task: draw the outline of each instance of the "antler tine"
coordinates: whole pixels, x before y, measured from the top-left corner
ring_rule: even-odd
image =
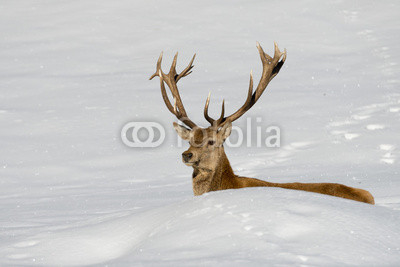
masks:
[[[178,75],[177,75],[175,79],[177,83],[182,77],[184,77],[190,74],[191,73],[192,73],[191,69],[195,66],[193,64],[196,54],[194,54],[194,55],[186,68]],[[176,55],[177,57],[177,54]]]
[[[168,74],[163,73],[161,68],[161,64],[162,58],[163,53],[161,53],[157,62],[156,72],[149,78],[151,79],[156,76],[160,76],[160,84],[162,96],[165,103],[169,111],[173,114],[180,120],[189,127],[192,128],[196,127],[196,124],[188,118],[180,96],[179,91],[177,87],[177,82],[180,78],[189,75],[188,71],[193,67],[192,65],[194,58],[194,56],[191,60],[189,66],[184,69],[178,76],[176,70],[176,66],[178,53],[175,54],[170,70]],[[164,82],[166,83],[170,90],[174,99],[174,105],[172,105],[168,97],[165,87]]]
[[[245,103],[236,112],[222,120],[221,123],[222,124],[228,120],[232,122],[236,120],[240,117],[254,105],[258,100],[264,91],[271,80],[278,74],[286,59],[286,49],[281,53],[276,42],[274,42],[274,58],[265,53],[260,44],[257,41],[257,48],[259,52],[263,67],[262,75],[259,83],[256,89],[253,94],[253,76],[251,71],[250,77],[250,81],[248,94]],[[279,59],[283,56],[282,60]]]
[[[286,59],[286,49],[285,47],[284,52],[281,52],[279,49],[277,42],[274,41],[275,50],[274,53],[274,58],[277,54],[277,58],[280,59],[283,54],[284,58],[282,59],[283,63]]]
[[[208,115],[208,109],[210,100],[211,92],[210,92],[207,98],[204,109],[204,116],[205,118],[211,125],[219,127],[218,126],[226,119],[224,118],[225,112],[225,108],[224,101],[223,99],[221,113],[220,117],[216,120],[212,118]]]
[[[250,77],[249,86],[248,93],[245,103],[246,106],[248,106],[252,99],[253,89],[253,73],[251,69],[250,73]]]
[[[224,116],[225,114],[225,110],[224,99],[222,103],[222,108],[220,117],[215,123],[215,124],[217,127],[225,120]]]
[[[211,92],[209,92],[208,97],[207,97],[204,109],[204,116],[207,121],[212,125],[213,124],[215,120],[211,118],[208,114],[208,109],[210,100]]]
[[[173,61],[171,65],[169,75],[170,73],[172,77],[173,75],[175,79],[176,73],[176,66],[177,62],[178,52],[177,52],[174,57]]]
[[[265,53],[263,49],[259,43],[260,42],[256,42],[256,46],[259,52],[261,60],[263,61],[261,62],[271,62],[273,58],[269,56],[269,55]]]
[[[163,54],[163,50],[160,54],[159,59],[158,57],[156,68],[156,72],[148,79],[151,80],[155,77],[160,75],[159,74],[160,70],[162,74],[161,65]]]

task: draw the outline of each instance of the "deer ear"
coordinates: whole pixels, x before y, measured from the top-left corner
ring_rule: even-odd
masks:
[[[232,127],[232,123],[229,121],[228,120],[218,132],[218,135],[224,140],[228,138],[231,133]]]
[[[191,130],[183,126],[178,124],[175,122],[173,122],[173,126],[176,131],[180,137],[184,140],[190,140],[190,134]]]

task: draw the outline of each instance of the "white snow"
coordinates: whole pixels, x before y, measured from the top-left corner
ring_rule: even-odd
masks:
[[[48,266],[89,265],[133,266],[138,265],[161,266],[220,265],[239,266],[287,266],[400,265],[400,152],[399,30],[400,4],[396,1],[231,1],[93,1],[33,1],[22,0],[0,2],[0,210],[0,266],[44,265]],[[251,68],[256,82],[262,70],[255,42],[259,41],[267,53],[273,53],[273,40],[288,51],[287,62],[257,104],[234,125],[244,128],[248,117],[255,118],[253,134],[257,127],[279,126],[281,130],[281,148],[246,146],[225,149],[236,174],[277,182],[335,182],[368,190],[375,196],[376,206],[323,195],[272,188],[256,188],[215,192],[193,198],[190,169],[181,162],[180,155],[188,146],[179,147],[178,139],[172,128],[173,117],[163,104],[158,81],[148,81],[160,52],[164,51],[163,68],[168,69],[175,52],[179,50],[178,71],[186,65],[193,54],[197,53],[193,73],[178,83],[186,109],[193,120],[206,127],[202,111],[208,92],[213,92],[209,112],[216,117],[224,98],[228,114],[234,111],[244,102]],[[166,141],[158,148],[129,148],[121,142],[120,132],[125,124],[134,121],[158,122],[166,128]]]

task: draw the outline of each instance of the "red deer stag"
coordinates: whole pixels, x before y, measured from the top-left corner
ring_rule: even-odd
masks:
[[[257,42],[257,47],[260,55],[263,67],[262,75],[259,84],[253,93],[253,77],[251,72],[250,77],[250,83],[246,101],[238,110],[229,116],[225,117],[224,108],[224,101],[222,104],[222,109],[220,117],[216,120],[212,118],[208,115],[208,110],[210,99],[210,94],[207,98],[204,109],[204,117],[212,125],[207,128],[200,128],[191,120],[188,117],[180,96],[177,86],[177,82],[182,78],[190,74],[193,67],[194,55],[189,64],[179,75],[176,71],[177,58],[177,54],[175,55],[169,73],[164,73],[161,68],[162,52],[157,62],[156,72],[149,79],[159,76],[162,96],[168,110],[189,128],[187,128],[174,122],[173,125],[179,136],[190,143],[190,148],[182,154],[183,162],[187,165],[193,167],[192,181],[194,195],[200,195],[207,192],[228,189],[235,189],[249,187],[276,187],[296,190],[300,190],[330,195],[367,203],[374,204],[374,198],[368,191],[334,183],[273,183],[253,178],[242,177],[235,175],[224,151],[223,143],[230,134],[232,126],[231,123],[239,118],[257,102],[271,80],[278,74],[286,59],[286,50],[282,53],[275,42],[275,50],[273,58],[265,53],[260,45]],[[171,104],[164,83],[168,86],[174,99],[174,104]]]

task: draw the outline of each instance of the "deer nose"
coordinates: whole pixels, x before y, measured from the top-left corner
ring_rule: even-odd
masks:
[[[183,154],[182,152],[182,157],[184,162],[188,162],[192,157],[194,155],[190,152],[184,152]]]

